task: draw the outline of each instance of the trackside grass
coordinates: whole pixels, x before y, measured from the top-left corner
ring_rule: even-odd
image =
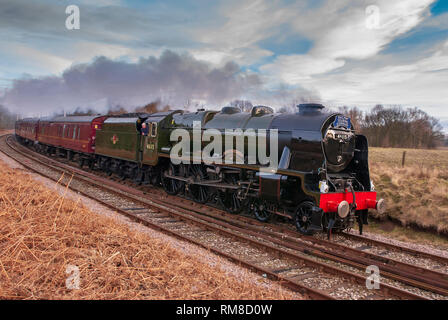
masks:
[[[12,169],[0,160],[0,299],[283,299],[294,298],[291,293],[271,284],[254,281],[254,277],[241,269],[239,276],[223,269],[220,263],[208,263],[192,255],[171,246],[166,242],[134,229],[109,217],[91,212],[80,203],[67,198],[37,182],[29,175],[18,169]],[[79,269],[79,289],[72,287],[76,284],[74,267]]]
[[[387,200],[388,206],[387,215],[400,222],[405,226],[413,225],[422,228],[448,234],[448,150],[430,150],[387,148],[370,148],[369,161],[371,172],[371,177],[380,196]],[[402,159],[403,151],[406,151],[406,159],[404,167],[402,167]]]

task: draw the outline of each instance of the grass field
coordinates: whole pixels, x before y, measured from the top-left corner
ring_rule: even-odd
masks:
[[[370,148],[369,161],[371,172],[371,177],[380,196],[386,199],[388,204],[387,215],[399,221],[405,226],[412,225],[448,234],[448,150],[431,150],[388,148]],[[406,151],[405,167],[402,167],[402,159],[403,151]]]
[[[9,167],[0,160],[0,299],[281,299],[293,297],[279,287],[259,283],[243,269],[236,275],[222,269],[220,260],[208,263],[201,260],[194,255],[175,249],[165,242],[141,232],[135,231],[111,218],[90,211],[80,203],[73,201],[33,180],[30,175]],[[67,287],[67,281],[74,280],[74,266],[78,268],[80,277],[79,288]]]

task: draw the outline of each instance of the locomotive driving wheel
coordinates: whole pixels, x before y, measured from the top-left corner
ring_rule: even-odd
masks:
[[[173,178],[168,177],[171,176],[177,176],[180,174],[180,170],[178,166],[174,166],[171,162],[168,167],[163,171],[161,175],[162,185],[164,189],[168,194],[172,195],[176,195],[182,188],[184,184],[183,182]]]
[[[223,208],[228,212],[232,214],[236,214],[240,213],[243,207],[243,201],[239,197],[238,190],[228,189],[218,189],[217,192],[218,197],[218,201]],[[223,180],[225,183],[230,184],[237,185],[237,179],[235,175],[231,175]]]
[[[187,186],[191,197],[194,201],[202,204],[207,203],[210,197],[210,192],[209,187],[196,184],[191,184]],[[207,179],[207,175],[204,169],[201,165],[194,165],[190,167],[190,176],[197,182],[204,181]]]
[[[312,209],[314,205],[311,201],[304,201],[298,206],[294,216],[294,223],[298,231],[303,234],[307,235],[311,235],[315,232],[311,229]]]
[[[250,208],[256,219],[262,222],[266,222],[271,218],[272,214],[269,207],[267,202],[259,199],[255,199],[252,203],[250,207]]]

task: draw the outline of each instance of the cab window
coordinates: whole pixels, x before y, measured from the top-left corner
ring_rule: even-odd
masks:
[[[154,137],[156,136],[157,130],[157,123],[155,122],[153,122],[151,126],[151,136]]]

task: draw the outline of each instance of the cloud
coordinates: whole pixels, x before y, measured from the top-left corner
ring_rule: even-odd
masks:
[[[445,93],[448,76],[448,40],[444,44],[435,46],[427,57],[401,64],[397,63],[387,65],[387,56],[385,65],[380,67],[376,64],[364,65],[352,69],[348,72],[340,72],[323,76],[314,80],[319,82],[319,88],[323,99],[338,104],[359,105],[370,106],[378,103],[391,104],[401,104],[411,106],[424,106],[425,110],[435,116],[444,114],[444,107],[448,106],[448,97]]]
[[[113,58],[124,56],[131,60],[136,60],[140,57],[162,52],[166,49],[181,51],[195,46],[196,42],[189,33],[189,29],[196,25],[203,25],[202,19],[186,19],[195,15],[180,12],[174,7],[164,11],[156,8],[157,3],[150,3],[151,7],[140,10],[125,5],[121,1],[105,0],[98,2],[73,0],[69,3],[46,0],[35,1],[19,0],[12,1],[0,0],[0,55],[7,51],[9,44],[20,46],[26,46],[40,53],[53,56],[57,59],[69,59],[73,63],[81,63],[90,61],[93,57],[103,55]],[[65,21],[68,16],[64,11],[68,4],[78,5],[80,9],[81,25],[79,30],[66,30]],[[27,60],[16,57],[16,74],[20,75],[26,69],[19,64]],[[62,72],[66,66],[58,68],[58,72]],[[33,69],[40,68],[38,64]]]
[[[298,84],[312,76],[329,72],[344,66],[348,59],[361,60],[373,57],[398,36],[407,32],[419,24],[428,13],[430,4],[435,0],[383,1],[376,4],[380,11],[380,29],[370,29],[366,27],[366,12],[367,2],[356,5],[348,6],[346,1],[341,1],[336,4],[332,2],[327,2],[320,8],[304,16],[299,17],[293,25],[296,29],[314,40],[314,46],[307,54],[293,55],[280,55],[273,62],[262,67],[261,70],[273,78],[280,78],[292,84]]]
[[[289,21],[294,17],[294,13],[280,1],[254,0],[256,1],[226,1],[219,8],[217,14],[223,22],[214,26],[200,26],[192,30],[192,35],[201,45],[201,49],[196,49],[193,53],[197,56],[203,56],[211,55],[215,62],[224,62],[232,60],[242,64],[252,64],[274,54],[272,51],[261,48],[257,43],[262,40],[278,34],[282,25]]]
[[[307,80],[311,79],[313,75],[322,74],[343,66],[345,64],[344,60],[338,59],[334,59],[323,57],[318,58],[307,55],[282,55],[277,58],[274,63],[265,65],[260,68],[261,71],[277,79],[280,78],[285,82],[291,84],[302,84]]]
[[[331,28],[317,43],[311,54],[317,54],[328,57],[341,58],[366,59],[378,53],[389,43],[398,36],[407,32],[419,24],[429,12],[429,6],[435,0],[383,1],[377,1],[375,4],[379,10],[379,29],[370,29],[366,27],[366,15],[365,11],[367,6],[352,6],[340,14],[338,23]]]
[[[27,61],[28,66],[39,65],[41,70],[45,70],[47,74],[50,73],[55,73],[68,67],[72,64],[71,60],[54,55],[50,53],[43,52],[23,44],[17,43],[10,43],[9,46],[3,49],[5,53],[5,50],[11,57],[12,55],[16,58],[20,57],[22,59]]]
[[[257,0],[253,1],[230,1],[226,3],[219,9],[220,18],[226,22],[214,28],[202,29],[198,32],[197,36],[201,43],[208,44],[223,49],[230,50],[249,47],[253,45],[260,40],[272,34],[273,30],[273,26],[280,24],[289,13],[278,7],[279,1],[274,1]]]
[[[221,67],[214,67],[187,54],[180,55],[170,51],[166,51],[158,58],[152,56],[142,59],[136,63],[116,61],[103,57],[96,58],[92,63],[75,65],[63,72],[62,76],[58,77],[28,78],[16,80],[13,87],[8,90],[0,102],[14,111],[24,113],[44,113],[63,109],[70,110],[75,108],[101,104],[105,107],[120,105],[124,107],[135,107],[159,99],[172,104],[176,107],[183,106],[188,99],[206,101],[211,104],[218,104],[240,96],[260,87],[261,82],[258,76],[241,71],[237,64],[230,62]]]

